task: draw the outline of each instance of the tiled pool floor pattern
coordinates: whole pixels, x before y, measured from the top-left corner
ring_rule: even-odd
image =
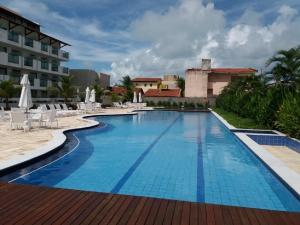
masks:
[[[157,112],[142,112],[135,116],[109,117],[95,118],[109,125],[104,128],[99,128],[74,132],[81,143],[76,151],[60,160],[17,181],[19,183],[28,183],[41,185],[92,191],[107,192],[172,199],[203,202],[238,206],[291,211],[300,211],[300,203],[276,177],[227,129],[210,113],[195,113]],[[64,178],[55,180],[57,173],[65,174]],[[88,155],[85,160],[75,163],[83,155]]]

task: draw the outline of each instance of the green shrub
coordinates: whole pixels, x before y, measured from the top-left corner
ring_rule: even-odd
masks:
[[[204,108],[203,104],[202,103],[198,103],[196,104],[197,108],[201,109]]]
[[[172,105],[174,108],[177,108],[178,106],[179,105],[175,102],[173,102]]]
[[[160,101],[158,101],[157,106],[162,106],[162,102]]]
[[[297,138],[300,138],[300,96],[298,95],[294,95],[288,94],[286,98],[283,100],[282,104],[279,109],[277,117],[276,125],[278,128],[284,132]]]

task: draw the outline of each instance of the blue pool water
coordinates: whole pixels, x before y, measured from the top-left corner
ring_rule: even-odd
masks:
[[[78,131],[72,133],[80,142],[72,152],[62,158],[27,175],[21,177],[13,182],[101,192],[108,192],[140,196],[144,196],[191,201],[278,210],[293,211],[300,211],[300,201],[259,161],[212,113],[198,113],[154,111],[150,112],[141,112],[137,115],[119,116],[109,116],[92,118],[106,124],[102,127]]]

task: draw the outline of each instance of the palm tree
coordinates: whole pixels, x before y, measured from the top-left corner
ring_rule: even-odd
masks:
[[[6,80],[8,81],[2,81],[0,84],[0,97],[4,98],[5,100],[6,105],[6,109],[9,109],[9,98],[12,98],[19,90],[19,88],[15,87],[14,82],[10,80]]]
[[[181,97],[185,96],[184,95],[185,87],[185,79],[181,77],[178,77],[177,81],[177,85],[181,90]]]
[[[267,61],[266,66],[269,66],[274,65],[271,70],[267,73],[267,77],[271,75],[271,79],[275,80],[276,84],[279,85],[279,84],[290,85],[295,86],[297,82],[300,82],[300,46],[286,50],[281,50],[279,51],[272,57]]]
[[[120,80],[121,83],[124,88],[126,88],[127,91],[125,95],[123,100],[126,101],[131,101],[133,99],[133,95],[134,87],[133,83],[130,77],[130,76],[127,75],[127,76],[122,77],[122,80]]]
[[[100,85],[94,84],[93,87],[94,91],[95,89],[96,100],[99,101],[104,94],[104,90],[101,86],[100,88]]]
[[[67,102],[68,102],[68,98],[70,98],[74,97],[76,91],[74,86],[72,86],[72,82],[73,78],[72,76],[61,76],[61,86],[59,85],[57,85],[57,89],[58,89],[61,95],[62,96],[64,97],[64,101]]]

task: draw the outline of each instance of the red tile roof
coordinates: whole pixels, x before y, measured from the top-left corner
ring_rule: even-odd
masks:
[[[112,88],[112,92],[119,95],[123,95],[127,93],[127,92],[126,88],[122,87],[115,86],[113,87]]]
[[[139,78],[135,78],[131,81],[136,82],[158,82],[163,80],[160,78],[156,78],[142,77],[137,77]]]
[[[161,89],[163,90],[157,89],[150,89],[147,91],[146,92],[144,96],[147,97],[180,97],[181,90],[179,89]]]
[[[257,70],[252,68],[212,68],[209,70],[205,70],[207,71],[211,71],[208,73],[213,74],[211,73],[218,74],[244,74],[253,73],[257,72]],[[202,69],[200,68],[193,68],[191,69],[186,70],[188,71],[202,71]]]

